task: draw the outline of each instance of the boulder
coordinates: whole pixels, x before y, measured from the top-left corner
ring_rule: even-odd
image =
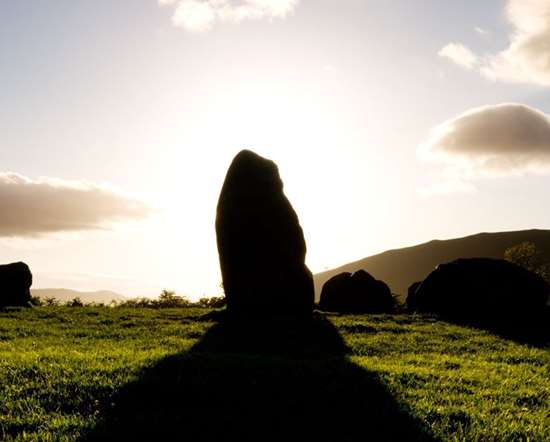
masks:
[[[352,273],[348,272],[343,272],[334,276],[325,282],[321,291],[319,303],[319,308],[324,311],[340,311],[343,305],[348,301],[341,298],[343,297],[349,298],[348,292],[351,285],[351,279]]]
[[[346,313],[391,313],[394,309],[394,302],[393,297],[389,288],[384,282],[376,279],[367,272],[363,270],[359,270],[353,274],[346,272],[336,275],[325,283],[322,289],[319,306],[321,310],[328,311]]]
[[[28,266],[22,262],[17,262],[5,265],[0,265],[0,307],[15,306],[30,306],[31,297],[30,290],[32,283],[32,275]]]
[[[217,242],[222,276],[228,311],[232,314],[250,316],[257,315],[302,317],[311,315],[314,301],[313,276],[305,264],[306,244],[297,215],[283,191],[283,186],[276,163],[245,149],[235,157],[228,170],[217,205],[216,226]]]
[[[452,319],[469,321],[470,320],[486,322],[517,322],[528,321],[533,315],[537,316],[544,310],[550,291],[550,287],[544,279],[520,266],[504,260],[485,258],[473,258],[471,259],[460,259],[438,266],[420,285],[416,290],[413,304],[416,311],[436,313]]]
[[[409,286],[407,294],[406,303],[407,310],[412,311],[416,310],[416,292],[419,286],[421,285],[422,281],[418,281],[413,283]]]

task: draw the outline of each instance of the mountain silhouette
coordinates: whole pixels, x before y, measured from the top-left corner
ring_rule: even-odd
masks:
[[[353,272],[364,269],[376,278],[382,280],[388,284],[393,292],[399,295],[402,301],[405,297],[409,285],[416,281],[423,280],[438,264],[447,262],[460,258],[486,257],[491,258],[503,258],[505,250],[513,246],[526,241],[533,242],[542,253],[544,257],[550,260],[550,230],[532,230],[489,233],[481,233],[461,238],[445,240],[434,240],[415,246],[391,250],[346,264],[337,268],[319,273],[314,275],[315,293],[318,302],[323,284],[333,276],[342,272]]]
[[[50,298],[54,298],[63,303],[71,300],[77,297],[84,303],[109,303],[113,300],[118,301],[124,301],[129,299],[125,296],[115,292],[105,290],[97,291],[84,292],[63,288],[45,288],[43,289],[31,289],[31,293],[33,296],[37,296],[42,299]]]

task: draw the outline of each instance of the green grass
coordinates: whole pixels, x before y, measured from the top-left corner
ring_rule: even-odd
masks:
[[[399,315],[331,316],[317,318],[312,327],[280,322],[274,334],[263,324],[229,325],[204,318],[205,309],[144,309],[41,307],[0,312],[0,440],[50,441],[67,440],[104,440],[121,436],[128,439],[156,437],[160,440],[177,435],[182,440],[219,439],[282,440],[305,435],[317,440],[445,440],[536,441],[550,440],[550,348],[535,348],[498,337],[484,331],[439,322],[430,317]]]

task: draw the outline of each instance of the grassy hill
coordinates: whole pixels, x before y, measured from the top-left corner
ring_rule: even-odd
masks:
[[[415,281],[423,280],[438,264],[460,258],[483,257],[502,258],[506,249],[525,241],[533,242],[550,260],[550,230],[526,230],[521,231],[490,233],[482,233],[462,238],[446,240],[435,240],[422,244],[410,247],[388,251],[372,256],[314,275],[316,297],[319,298],[322,285],[333,276],[342,272],[354,272],[360,269],[365,269],[378,279],[384,280],[390,287],[394,293],[405,296],[408,288]]]
[[[428,316],[395,315],[335,316],[317,315],[311,323],[279,322],[274,332],[262,321],[237,324],[221,320],[204,309],[159,309],[41,307],[30,309],[0,311],[0,439],[8,441],[179,440],[256,440],[375,441],[550,440],[550,349],[525,346],[478,330],[445,323]]]
[[[42,299],[51,298],[55,298],[62,303],[72,300],[77,297],[81,299],[84,303],[102,303],[109,304],[112,300],[119,301],[124,301],[129,298],[115,292],[105,290],[101,291],[84,292],[62,288],[47,288],[45,289],[31,289],[31,293],[33,296],[37,296]]]

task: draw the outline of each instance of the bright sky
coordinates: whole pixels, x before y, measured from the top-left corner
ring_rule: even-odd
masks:
[[[0,262],[26,261],[35,275],[34,287],[64,287],[83,290],[109,289],[133,296],[158,294],[164,287],[192,297],[221,293],[214,225],[216,201],[229,163],[238,151],[247,147],[277,162],[289,197],[299,215],[308,245],[307,263],[316,272],[391,248],[479,232],[550,227],[547,192],[550,182],[550,0],[415,0],[96,0],[92,2],[29,0],[0,2]]]

